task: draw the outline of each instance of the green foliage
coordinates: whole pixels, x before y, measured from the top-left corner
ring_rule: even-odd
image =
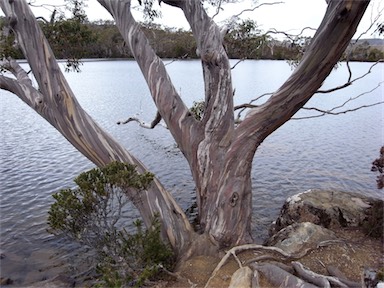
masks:
[[[363,229],[366,235],[376,238],[380,238],[383,239],[384,237],[384,202],[380,200],[377,200],[377,201],[373,203],[371,207],[367,210],[367,215],[365,220],[363,223]]]
[[[100,234],[102,229],[107,231],[114,227],[119,220],[120,214],[115,212],[112,206],[117,205],[120,211],[129,200],[123,190],[131,188],[142,190],[149,185],[153,178],[153,174],[149,173],[140,174],[136,171],[135,166],[118,162],[113,162],[102,168],[95,168],[87,172],[81,173],[74,181],[79,187],[75,189],[65,189],[53,195],[56,201],[51,207],[49,212],[48,223],[52,229],[52,232],[63,232],[67,233],[73,238],[78,239],[91,230],[95,230],[94,224],[98,225],[97,231],[93,233]],[[95,244],[90,245],[95,247]]]
[[[68,61],[66,68],[66,70],[73,70],[77,72],[79,71],[79,64],[78,59],[85,58],[87,54],[87,48],[93,43],[97,42],[97,35],[86,25],[79,21],[79,19],[74,18],[66,20],[61,19],[52,23],[42,23],[42,28],[44,33],[54,52],[56,57],[60,59],[73,59]]]
[[[118,162],[114,162],[102,168],[95,168],[81,174],[74,180],[78,187],[74,189],[65,189],[53,195],[55,201],[49,211],[48,223],[51,228],[50,232],[56,234],[63,233],[73,239],[94,249],[97,253],[97,271],[101,274],[100,287],[117,287],[134,284],[139,286],[147,279],[157,274],[160,266],[170,268],[173,262],[172,251],[162,240],[160,235],[161,225],[156,214],[149,229],[143,229],[142,222],[138,220],[134,222],[137,232],[133,234],[128,233],[122,226],[126,224],[120,221],[124,207],[130,200],[125,192],[128,189],[136,189],[138,193],[150,185],[154,174],[148,173],[139,174],[136,170],[135,166]]]
[[[378,24],[376,30],[374,31],[379,33],[379,35],[383,35],[384,33],[384,22],[382,23],[380,23]]]
[[[144,19],[151,21],[152,21],[156,18],[162,17],[161,16],[161,12],[153,7],[154,1],[155,0],[139,0],[139,4],[143,6],[143,9]]]
[[[81,23],[85,22],[87,19],[87,17],[84,9],[86,5],[84,2],[88,0],[65,0],[66,4],[66,9],[71,12],[72,16],[72,19],[77,21]]]
[[[72,71],[76,72],[80,72],[80,66],[82,63],[78,60],[86,57],[89,46],[97,41],[97,36],[87,23],[87,17],[84,10],[85,5],[84,1],[74,0],[65,0],[66,4],[66,10],[70,11],[72,15],[70,19],[65,19],[64,14],[54,10],[52,14],[50,22],[45,21],[41,22],[41,27],[57,59],[68,59],[65,68],[66,72]]]
[[[371,171],[373,172],[377,172],[378,174],[376,181],[377,183],[377,188],[379,189],[383,189],[384,187],[384,147],[383,145],[380,149],[380,157],[376,159],[372,162],[372,166]]]
[[[108,239],[108,248],[101,251],[103,261],[98,264],[97,269],[102,276],[99,283],[100,287],[120,287],[126,285],[138,287],[142,286],[147,279],[151,279],[158,275],[162,267],[168,269],[172,268],[173,260],[173,254],[170,248],[162,242],[160,235],[160,225],[157,215],[153,221],[151,227],[143,232],[141,221],[138,220],[134,222],[137,230],[136,234],[129,234],[124,229],[117,234],[117,240],[111,241]],[[110,251],[114,251],[113,254],[119,257],[113,257]]]
[[[243,20],[239,23],[236,23],[234,26],[224,38],[224,42],[227,49],[227,52],[230,58],[234,58],[243,59],[247,58],[256,59],[260,58],[268,52],[269,50],[267,46],[269,39],[269,37],[260,34],[260,30],[257,28],[257,24],[255,21],[247,19],[249,20]]]
[[[8,29],[7,24],[5,17],[0,17],[0,59],[4,58],[5,57],[10,57],[14,59],[19,59],[23,58],[23,56],[21,50],[17,47],[16,43],[15,36],[11,29]]]
[[[196,120],[201,121],[203,117],[205,109],[205,102],[203,101],[197,101],[199,102],[194,101],[193,104],[193,106],[189,109],[192,114]]]

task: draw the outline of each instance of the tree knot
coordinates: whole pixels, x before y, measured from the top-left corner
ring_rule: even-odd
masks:
[[[338,16],[338,19],[341,19],[346,17],[349,13],[351,9],[352,8],[350,3],[348,3],[340,12]]]
[[[12,15],[8,17],[8,22],[10,27],[13,28],[16,26],[17,22],[17,17],[14,15]]]
[[[230,205],[233,207],[236,206],[237,202],[237,201],[239,198],[239,194],[236,192],[234,192],[231,197],[230,201]]]

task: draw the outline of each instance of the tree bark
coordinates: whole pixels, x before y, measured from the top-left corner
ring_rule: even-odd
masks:
[[[90,160],[98,166],[103,166],[114,160],[136,165],[139,172],[147,171],[143,164],[133,156],[107,133],[85,112],[77,101],[58,65],[52,51],[26,1],[15,1],[1,0],[0,5],[16,35],[19,44],[30,66],[38,84],[38,89],[34,88],[28,76],[15,61],[10,61],[9,65],[17,80],[0,75],[0,87],[13,93],[42,116],[54,127],[77,149]],[[151,186],[146,191],[138,192],[133,188],[125,192],[139,211],[146,225],[150,225],[154,215],[159,214],[163,225],[162,235],[171,245],[177,254],[182,254],[190,246],[194,233],[187,217],[168,191],[166,191],[159,181],[155,178]]]

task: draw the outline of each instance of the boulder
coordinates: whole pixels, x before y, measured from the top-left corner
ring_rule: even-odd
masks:
[[[251,288],[252,286],[252,281],[253,271],[247,266],[240,268],[232,275],[230,284],[228,288]]]
[[[293,254],[301,253],[308,249],[312,249],[317,247],[319,243],[330,240],[336,240],[337,238],[336,234],[332,231],[323,227],[314,224],[309,222],[303,222],[301,223],[295,223],[288,226],[282,229],[274,235],[267,240],[264,244],[268,246],[274,246],[280,248],[286,252]]]
[[[302,222],[309,222],[331,229],[337,229],[343,227],[359,227],[368,226],[374,223],[382,223],[382,214],[383,200],[365,196],[354,193],[335,191],[313,190],[309,190],[295,195],[288,198],[283,206],[277,219],[273,224],[270,230],[270,236],[291,224]],[[381,230],[377,233],[382,233],[382,224],[381,227],[375,227]]]

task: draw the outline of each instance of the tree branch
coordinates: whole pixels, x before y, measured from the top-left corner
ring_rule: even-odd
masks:
[[[44,109],[45,105],[43,102],[43,95],[39,92],[31,85],[26,83],[22,83],[15,79],[0,75],[0,89],[6,90],[16,95],[24,102],[31,107],[37,112],[41,114]]]
[[[118,125],[122,124],[126,124],[130,122],[138,122],[140,126],[144,128],[151,129],[155,128],[160,122],[162,118],[159,112],[157,112],[157,113],[154,120],[150,123],[147,123],[143,121],[136,117],[130,117],[126,120],[117,122]]]
[[[327,115],[336,115],[345,114],[349,112],[353,112],[364,108],[372,107],[378,105],[384,104],[384,101],[381,101],[374,103],[360,106],[355,108],[350,109],[338,112],[334,112],[323,110],[316,108],[307,108],[309,109],[304,108],[302,109],[309,110],[313,110],[323,113],[319,115],[308,116],[298,117],[293,117],[290,119],[295,120],[300,120],[307,119],[316,118]]]
[[[222,5],[222,0],[220,0],[218,4],[216,9],[216,13],[211,17],[213,21],[213,19],[221,12],[219,11],[223,9],[221,7]]]
[[[266,3],[262,3],[252,8],[242,10],[241,12],[231,17],[233,18],[237,18],[243,14],[243,13],[248,12],[252,12],[259,8],[263,6],[268,6],[266,5],[270,6],[271,5],[282,4],[286,2],[280,1],[278,2],[272,2]]]
[[[188,159],[191,169],[193,177],[196,183],[198,212],[202,229],[208,232],[209,228],[204,225],[213,220],[209,219],[216,209],[217,190],[219,186],[218,180],[222,172],[222,165],[229,147],[233,139],[234,125],[233,94],[230,63],[223,45],[223,35],[216,23],[208,16],[201,2],[194,0],[186,0],[184,1],[177,1],[191,27],[197,45],[198,53],[202,61],[203,75],[205,90],[204,114],[202,119],[198,123],[198,130],[188,141],[192,143],[192,156]]]
[[[243,113],[246,109],[250,109],[259,107],[261,105],[257,105],[253,104],[252,103],[257,101],[266,96],[270,96],[274,94],[273,92],[268,92],[270,93],[265,93],[253,99],[248,103],[238,105],[234,107],[234,109],[235,111],[240,109],[237,116],[236,121],[239,122],[241,117],[241,113]]]
[[[237,128],[237,135],[241,136],[238,141],[243,145],[250,146],[249,141],[253,142],[256,147],[269,135],[293,116],[314,94],[322,84],[344,52],[356,30],[359,23],[370,1],[368,0],[358,1],[345,0],[341,1],[331,1],[328,6],[325,16],[311,43],[305,53],[299,65],[285,83],[262,105],[250,111],[244,120]],[[250,149],[250,156],[251,158],[255,150]]]
[[[153,50],[148,41],[140,26],[133,17],[130,10],[130,0],[115,1],[109,0],[98,0],[98,2],[108,10],[114,18],[119,29],[124,39],[128,44],[145,78],[154,101],[160,114],[173,136],[180,149],[188,159],[190,156],[190,142],[184,140],[189,138],[189,133],[192,133],[192,126],[196,126],[197,122],[189,112],[189,110],[181,99],[172,83],[163,63]]]
[[[203,119],[200,123],[205,127],[205,131],[216,134],[213,138],[227,138],[227,135],[233,131],[234,124],[233,117],[233,96],[229,60],[223,45],[223,39],[221,31],[214,21],[208,16],[200,1],[190,0],[182,2],[181,8],[187,20],[189,23],[196,40],[198,49],[203,65],[203,70],[205,90],[205,107]],[[222,141],[223,146],[229,145]],[[223,135],[222,131],[229,131]],[[220,109],[216,108],[223,107]]]
[[[361,97],[372,92],[380,87],[383,82],[379,82],[377,86],[370,90],[362,93],[354,97],[350,98],[340,105],[336,106],[329,110],[325,110],[314,107],[304,107],[301,109],[306,110],[312,110],[318,112],[322,114],[308,116],[298,117],[293,117],[290,119],[294,120],[298,120],[316,118],[327,115],[338,115],[356,111],[365,108],[371,107],[382,104],[384,103],[384,101],[380,101],[375,103],[363,105],[358,107],[353,108],[344,110],[343,111],[335,112],[334,111],[343,107],[348,103]]]
[[[280,31],[273,28],[274,29],[268,30],[268,31],[264,33],[264,35],[273,34],[283,34],[283,35],[294,43],[301,37],[305,30],[312,30],[316,31],[316,29],[311,27],[305,27],[299,32],[301,33],[295,34],[291,34],[284,31]]]
[[[1,66],[13,74],[20,83],[33,86],[32,85],[32,82],[28,75],[28,73],[14,60],[10,58],[6,59],[2,59],[4,60],[0,61],[0,66]]]
[[[365,77],[369,74],[370,74],[374,66],[375,66],[379,63],[380,63],[384,62],[384,60],[382,59],[378,60],[378,61],[371,65],[368,71],[362,75],[352,80],[351,81],[352,76],[352,72],[349,65],[349,61],[346,62],[346,63],[348,70],[349,75],[348,78],[347,82],[342,85],[332,88],[325,90],[317,90],[316,93],[321,94],[330,93],[335,91],[340,90],[347,87],[351,85],[355,82]]]
[[[374,19],[373,20],[371,16],[371,22],[367,29],[364,31],[355,39],[354,44],[356,44],[361,38],[361,37],[369,32],[375,24],[376,22],[377,24],[380,19],[384,10],[384,8],[381,8],[376,15]]]

